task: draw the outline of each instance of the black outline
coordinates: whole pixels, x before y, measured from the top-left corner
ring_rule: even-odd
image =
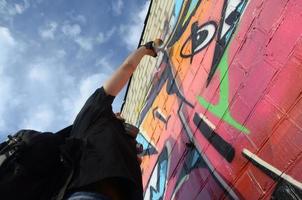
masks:
[[[229,143],[226,141],[211,128],[202,118],[201,119],[197,113],[195,113],[193,120],[195,125],[196,125],[199,130],[199,131],[208,141],[217,151],[220,155],[230,163],[231,163],[234,158],[235,154],[235,150],[233,146]]]
[[[191,34],[186,40],[181,48],[180,55],[181,57],[186,58],[190,58],[190,63],[192,63],[193,59],[194,56],[204,49],[212,42],[216,35],[218,26],[216,22],[214,21],[208,21],[208,22],[203,24],[200,26],[196,25],[198,24],[198,22],[194,22],[191,27]],[[197,51],[192,51],[195,49],[192,49],[197,47],[194,47],[192,38],[194,38],[195,34],[198,34],[194,32],[196,32],[201,29],[209,25],[209,24],[214,25],[215,29],[213,36],[211,38],[207,44],[202,47],[202,48]],[[189,41],[192,41],[191,50],[191,54],[186,55],[183,53],[184,49]],[[194,29],[198,28],[197,29],[197,30]],[[208,35],[207,36],[208,38]],[[198,45],[197,46],[198,48]]]

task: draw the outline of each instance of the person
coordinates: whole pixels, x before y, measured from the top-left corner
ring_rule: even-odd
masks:
[[[80,149],[81,156],[68,190],[66,194],[66,199],[71,200],[129,200],[139,200],[143,199],[142,177],[141,173],[139,160],[137,156],[136,142],[134,137],[125,133],[125,127],[123,121],[120,116],[113,113],[111,105],[116,95],[122,90],[144,56],[151,56],[156,57],[158,47],[163,43],[158,38],[157,40],[149,42],[141,46],[130,54],[114,74],[106,81],[104,85],[96,90],[88,99],[74,121],[71,133],[71,137],[79,139],[83,142]]]

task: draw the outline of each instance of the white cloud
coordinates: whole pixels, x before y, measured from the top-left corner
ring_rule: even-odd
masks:
[[[74,11],[76,10],[72,10],[66,13],[66,14],[68,18],[71,22],[83,24],[86,24],[87,21],[86,16],[83,15],[76,12]]]
[[[62,31],[65,35],[70,37],[74,37],[78,36],[81,32],[81,26],[77,24],[69,25],[71,24],[65,24],[64,26],[63,24],[61,31],[62,29]]]
[[[27,80],[22,84],[21,89],[22,91],[26,91],[25,96],[21,94],[15,97],[22,100],[16,103],[25,110],[19,112],[25,113],[19,126],[19,129],[24,128],[34,129],[42,131],[57,131],[58,129],[68,125],[73,122],[77,114],[88,98],[95,90],[101,86],[104,81],[108,78],[107,74],[103,73],[89,75],[84,78],[77,79],[70,74],[66,69],[66,66],[62,65],[56,58],[44,58],[42,57],[33,61],[33,64],[26,66],[27,71]]]
[[[97,37],[96,39],[99,44],[100,42],[100,44],[105,42],[106,38],[105,40],[105,36],[104,33],[100,32]]]
[[[0,99],[0,121],[2,125],[1,126],[3,129],[5,126],[5,112],[6,112],[9,105],[10,100],[12,97],[11,92],[12,94],[12,80],[8,77],[7,77],[2,73],[0,73],[1,85],[0,90],[0,94],[1,98]]]
[[[0,0],[0,10],[4,10],[6,8],[7,4],[6,0]]]
[[[70,52],[68,47],[60,45],[53,49],[43,48],[44,44],[33,38],[27,38],[23,42],[22,37],[18,38],[18,32],[15,32],[5,27],[0,27],[0,78],[1,82],[0,89],[0,133],[10,133],[15,132],[17,128],[26,128],[35,129],[43,131],[55,131],[71,123],[81,107],[94,90],[102,85],[102,81],[107,79],[107,72],[112,71],[111,57],[107,57],[100,59],[98,63],[108,69],[104,73],[91,75],[83,79],[83,74],[78,74],[79,64],[74,62],[66,55],[66,51]],[[86,21],[85,17],[79,15],[75,21],[71,19],[70,27],[64,27],[65,34],[62,29],[66,23],[57,21],[49,21],[37,30],[41,38],[45,39],[68,38],[62,35],[67,34],[70,40],[77,43],[83,50],[91,51],[95,45],[102,44],[110,39],[117,29],[114,27],[97,35],[85,35],[81,29],[80,25]],[[12,3],[10,7],[10,12],[7,8],[10,1],[0,0],[0,16],[8,16],[1,13],[5,7],[7,13],[9,12],[13,15],[25,14],[26,8],[25,4],[20,3],[16,4]],[[36,4],[30,0],[32,8]],[[98,70],[103,72],[103,68]]]
[[[39,31],[39,35],[44,39],[54,39],[56,30],[57,30],[58,24],[56,22],[52,21],[50,22],[48,22],[44,28],[40,28]]]
[[[77,21],[83,24],[87,23],[85,22],[87,21],[85,16],[81,15],[76,15],[78,16],[73,17],[73,20]]]
[[[0,130],[3,130],[4,129],[6,125],[3,119],[0,119]]]
[[[81,26],[78,24],[69,24],[69,22],[66,22],[65,25],[63,25],[61,29],[64,34],[65,35],[69,37],[84,50],[87,51],[89,51],[93,50],[95,44],[100,42],[99,41],[99,40],[103,40],[105,38],[101,38],[104,36],[99,34],[96,38],[94,38],[90,36],[82,36],[81,32],[82,32]]]
[[[15,9],[17,14],[21,14],[25,12],[30,6],[29,2],[27,1],[29,0],[23,0],[23,2],[18,4],[15,4]]]
[[[74,40],[82,49],[86,51],[90,51],[93,50],[94,46],[97,45],[102,44],[108,41],[112,36],[116,30],[116,27],[111,28],[113,29],[108,30],[110,31],[103,33],[105,32],[99,32],[97,36],[96,37],[86,36],[86,37],[78,35],[78,36],[74,38]]]
[[[110,67],[111,65],[111,64],[109,60],[109,57],[102,57],[101,59],[97,60],[96,65],[104,66],[105,67],[112,68]]]
[[[64,49],[59,49],[58,51],[57,49],[56,55],[58,58],[62,58],[66,56],[67,53],[66,52]]]
[[[63,99],[61,103],[62,103],[62,107],[65,113],[70,113],[70,117],[69,115],[67,119],[68,119],[70,123],[74,120],[77,114],[80,110],[88,98],[97,88],[101,87],[102,83],[108,78],[106,74],[100,73],[98,74],[94,74],[87,77],[81,80],[77,88],[75,88],[75,94],[71,96]]]
[[[46,68],[42,68],[44,67],[40,65],[35,65],[29,70],[28,77],[30,80],[35,82],[36,83],[49,83],[50,79],[49,75],[50,75],[51,72]]]
[[[40,131],[44,131],[50,129],[53,124],[56,115],[53,110],[53,108],[48,105],[40,105],[38,106],[32,107],[32,108],[27,114],[26,118],[24,118],[21,124],[22,129],[32,129]]]
[[[59,60],[55,57],[47,58],[49,57],[38,57],[30,63],[26,63],[25,68],[27,71],[21,85],[15,85],[18,89],[18,94],[13,99],[17,99],[15,108],[18,105],[18,113],[22,113],[21,118],[19,118],[18,128],[21,129],[28,128],[43,131],[56,131],[61,128],[68,125],[72,120],[74,113],[72,112],[64,112],[62,99],[69,99],[74,101],[78,96],[79,91],[76,80],[67,69],[67,67],[61,64]]]
[[[108,32],[105,33],[101,32],[100,32],[96,38],[96,42],[99,44],[102,44],[108,41],[116,31],[116,27],[111,28]]]
[[[7,46],[13,46],[15,45],[15,41],[11,34],[11,33],[8,28],[4,27],[1,27],[0,25],[0,41],[2,45]],[[6,48],[1,48],[4,49]]]
[[[109,74],[112,74],[114,72],[114,68],[112,67],[114,67],[110,60],[111,58],[111,56],[105,56],[101,58],[102,59],[97,60],[95,65],[99,67],[99,66],[101,67],[101,71],[105,72]]]
[[[147,1],[140,10],[139,12],[138,10],[138,15],[132,15],[132,16],[128,25],[124,25],[120,26],[120,33],[122,40],[126,45],[129,50],[132,50],[136,48],[138,44],[140,37],[141,36],[144,24],[144,21],[149,8],[150,2]]]
[[[30,6],[28,0],[24,0],[21,2],[17,4],[14,4],[13,2],[5,0],[0,0],[0,10],[1,18],[6,21],[11,23],[13,20],[15,16],[19,14],[19,15],[24,13]]]
[[[87,36],[83,36],[81,26],[78,24],[70,24],[70,22],[68,20],[61,28],[62,31],[64,35],[69,37],[71,39],[77,44],[85,51],[89,51],[93,50],[94,46],[100,44],[102,44],[108,41],[112,36],[116,30],[116,27],[111,28],[109,31],[105,32],[99,32],[97,36],[93,36],[89,35]],[[83,17],[79,17],[80,15],[78,17],[81,19]]]
[[[22,14],[24,11],[24,10],[23,6],[19,4],[15,4],[15,7],[18,14]]]
[[[1,51],[0,56],[0,78],[1,82],[0,91],[0,129],[2,131],[6,124],[5,119],[5,112],[6,112],[10,102],[10,99],[12,99],[12,90],[13,92],[12,82],[11,78],[5,74],[7,70],[8,66],[7,65],[8,57],[12,54],[14,49],[17,44],[16,40],[15,40],[11,34],[10,30],[8,28],[0,26],[0,47]]]
[[[4,27],[0,26],[0,64],[0,75],[1,75],[6,67],[6,62],[8,59],[8,58],[16,46],[17,46],[17,42],[13,37],[10,31],[7,27]],[[1,82],[3,81],[1,78]]]
[[[120,15],[122,14],[122,10],[124,6],[124,2],[122,0],[118,0],[116,1],[112,1],[112,9],[114,14],[116,15]]]
[[[75,42],[83,49],[87,51],[91,51],[93,48],[94,44],[94,40],[92,38],[88,37],[77,37],[76,39],[75,37]]]
[[[106,79],[106,75],[102,74],[94,74],[82,80],[79,87],[80,91],[81,98],[78,99],[80,99],[78,105],[81,105],[76,107],[78,107],[82,106],[82,105],[86,100],[92,93],[95,90],[99,87],[101,86],[101,79],[102,81],[105,77]]]

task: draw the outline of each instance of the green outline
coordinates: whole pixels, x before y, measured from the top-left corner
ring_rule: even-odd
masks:
[[[246,127],[239,123],[232,117],[230,112],[228,98],[229,100],[229,80],[228,65],[228,61],[227,57],[228,53],[228,48],[227,48],[219,64],[218,68],[220,71],[221,76],[220,77],[221,83],[219,87],[220,93],[219,103],[216,105],[211,104],[202,97],[197,95],[197,99],[199,103],[213,114],[221,119],[233,127],[246,134],[249,134],[250,132]],[[226,74],[224,78],[221,75]]]

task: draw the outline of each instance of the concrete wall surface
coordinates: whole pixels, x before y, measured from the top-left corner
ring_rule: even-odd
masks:
[[[134,75],[130,85],[122,115],[130,122],[139,126],[140,132],[138,139],[145,147],[142,165],[144,192],[144,199],[178,199],[182,200],[201,199],[302,199],[302,0],[173,0],[167,1],[153,0],[142,43],[160,36],[165,44],[157,59],[145,58],[140,67]]]

